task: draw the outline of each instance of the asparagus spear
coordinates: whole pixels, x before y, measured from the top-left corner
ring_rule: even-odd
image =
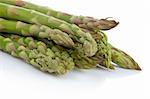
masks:
[[[12,56],[20,58],[26,62],[41,70],[42,71],[52,73],[59,74],[63,74],[67,72],[69,70],[67,69],[66,68],[66,64],[64,64],[64,61],[55,55],[55,54],[51,49],[47,48],[45,44],[41,42],[39,42],[35,45],[33,45],[38,47],[34,49],[32,49],[32,50],[24,46],[19,45],[18,43],[13,41],[9,38],[8,38],[1,36],[0,37],[0,49],[12,55]],[[31,44],[32,46],[33,42],[29,42],[29,46]]]
[[[54,53],[55,51],[55,56],[56,54],[59,58],[65,60],[63,61],[67,61],[67,63],[71,63],[67,65],[66,63],[66,65],[69,69],[69,67],[73,67],[74,62],[76,66],[76,67],[86,69],[88,69],[96,67],[96,64],[102,61],[102,60],[99,59],[101,58],[91,58],[81,55],[83,53],[78,53],[80,52],[74,49],[67,49],[62,47],[58,45],[56,45],[52,42],[48,40],[44,39],[42,39],[45,43],[46,41],[47,47],[49,47]],[[25,38],[17,35],[8,34],[4,33],[0,35],[4,35],[2,36],[7,37],[11,39],[19,44],[29,48],[30,49],[36,48],[36,46],[34,46],[37,41],[32,38],[28,37],[29,38]],[[71,56],[72,58],[68,57]],[[73,60],[71,59],[73,58]]]
[[[110,47],[107,42],[107,38],[105,34],[101,32],[92,32],[86,29],[81,29],[86,32],[90,32],[91,33],[93,37],[96,41],[98,45],[98,50],[96,54],[92,57],[88,57],[83,54],[84,52],[84,51],[81,44],[76,42],[75,43],[75,48],[77,49],[73,49],[69,50],[68,51],[74,60],[77,67],[82,68],[91,68],[96,67],[96,64],[102,65],[100,66],[103,67],[110,69],[114,69],[114,68],[111,63],[111,52]],[[44,39],[43,41],[47,44],[49,45],[52,43],[49,44],[49,41],[48,41]],[[90,62],[87,62],[88,61]]]
[[[96,34],[102,36],[102,38],[100,39],[96,39],[96,40],[98,44],[98,50],[97,55],[103,57],[104,60],[103,61],[101,64],[98,64],[106,68],[111,69],[116,69],[112,66],[111,61],[111,50],[109,45],[108,44],[106,35],[103,33],[98,33]]]
[[[141,69],[135,60],[130,56],[123,51],[114,47],[110,44],[112,56],[111,60],[112,58],[112,62],[116,63],[119,67],[127,69],[130,69],[141,70]]]
[[[73,49],[68,50],[68,54],[69,52],[71,56],[74,60],[76,67],[84,69],[86,69],[94,68],[98,65],[96,64],[101,64],[102,63],[104,59],[100,56],[96,56],[95,58],[95,55],[91,57],[88,57],[82,54],[83,53],[81,44],[76,44],[76,49],[72,50]]]
[[[103,62],[99,65],[101,65],[108,68],[108,66],[110,66],[109,68],[114,69],[112,65],[111,66],[110,61],[111,61],[116,64],[120,67],[127,69],[130,69],[141,70],[141,69],[134,59],[123,51],[114,47],[110,44],[106,43],[101,43],[106,45],[104,46],[108,48],[108,50],[103,50],[107,52],[104,53],[105,57],[102,58],[106,59],[103,64]],[[99,47],[98,48],[98,52],[96,52],[101,54],[98,55],[104,55],[101,53],[99,52],[104,51],[101,49],[104,49],[100,46],[99,46],[102,41],[102,33],[89,31],[92,35],[93,37],[97,42]],[[103,40],[104,42],[106,41],[104,40]],[[110,64],[106,64],[107,63],[108,63]]]
[[[103,67],[109,69],[116,69],[112,66],[111,61],[111,49],[109,45],[108,44],[107,36],[102,32],[101,31],[97,32],[99,31],[95,32],[85,29],[82,28],[83,31],[88,31],[93,37],[97,43],[98,49],[98,50],[95,56],[93,57],[102,57],[103,61],[99,63],[99,65],[97,66]]]
[[[0,17],[12,19],[18,20],[30,23],[34,23],[36,24],[50,26],[48,27],[59,29],[69,34],[72,38],[78,42],[81,42],[79,43],[83,44],[83,48],[84,48],[85,55],[90,56],[94,56],[97,51],[97,46],[96,42],[92,37],[90,34],[91,33],[86,33],[82,31],[79,27],[73,24],[70,24],[64,21],[58,19],[51,16],[48,16],[44,14],[31,10],[20,7],[15,6],[2,3],[0,3]]]
[[[76,49],[67,49],[61,46],[57,45],[54,46],[56,46],[60,49],[65,50],[68,52],[73,59],[76,67],[78,68],[85,69],[95,68],[97,64],[100,64],[103,60],[104,59],[100,56],[94,57],[96,56],[88,57],[83,54],[83,49],[81,44],[79,43],[75,43],[75,45]],[[41,41],[43,41],[48,47],[53,46],[53,43],[46,39],[41,39]]]
[[[23,7],[29,9],[30,9],[40,12],[44,14],[46,14],[50,16],[56,17],[57,18],[68,22],[71,23],[78,25],[78,26],[86,29],[99,30],[108,30],[114,27],[119,23],[113,20],[108,20],[108,18],[104,19],[96,19],[92,17],[78,16],[73,15],[57,11],[53,9],[50,9],[50,8],[37,5],[24,1],[20,0],[0,0],[0,2],[9,4],[18,6]]]
[[[52,29],[48,27],[43,25],[43,26],[29,24],[19,21],[13,21],[0,18],[0,30],[1,32],[14,33],[18,33],[19,35],[28,36],[32,36],[40,38],[48,38],[46,39],[52,40],[57,44],[62,45],[66,47],[70,47],[69,48],[74,46],[74,43],[70,37],[66,33],[59,31],[61,30],[56,29]]]
[[[141,70],[141,69],[134,59],[123,51],[114,47],[110,44],[106,42],[105,42],[107,38],[104,33],[96,32],[91,31],[84,29],[84,31],[89,31],[90,34],[91,32],[91,34],[96,41],[98,45],[98,51],[97,53],[99,53],[98,55],[104,56],[103,55],[106,57],[102,57],[105,59],[100,65],[104,67],[108,67],[106,68],[110,67],[108,68],[113,69],[115,68],[111,65],[110,61],[111,61],[116,64],[120,67],[127,69],[130,69]],[[104,53],[100,52],[104,50],[103,49],[103,46],[99,46],[100,45],[106,45],[104,46],[105,48],[104,52],[105,51],[106,51],[105,53],[103,52]],[[107,47],[107,50],[106,49]]]
[[[16,42],[21,45],[26,47],[31,50],[35,49],[39,49],[37,50],[41,49],[40,51],[43,51],[41,52],[45,53],[44,50],[43,50],[40,48],[44,47],[48,48],[47,47],[44,42],[38,41],[36,40],[31,37],[22,37],[18,35],[6,34],[7,33],[3,34],[0,35],[4,35],[2,36],[7,37],[11,39],[12,41]],[[68,53],[64,50],[60,49],[56,46],[54,44],[49,47],[51,50],[55,55],[57,57],[60,59],[61,59],[62,63],[65,65],[65,69],[68,70],[72,70],[74,68],[74,64],[73,60]]]
[[[72,52],[70,51],[72,53],[71,55],[75,61],[76,65],[77,66],[81,68],[91,68],[95,67],[97,63],[96,61],[98,61],[98,63],[101,62],[101,58],[94,58],[92,59],[87,57],[83,54],[83,50],[81,54],[81,51],[83,49],[81,44],[77,44],[81,46],[79,47],[80,46],[76,47],[78,46],[74,47],[77,48],[73,51]],[[22,33],[26,32],[26,35],[22,34],[20,35],[28,36],[32,35],[30,31],[32,31],[32,28],[27,27],[26,29],[25,24],[21,29],[23,30],[16,29],[14,28],[16,28],[16,24],[18,24],[14,21],[12,21],[8,20],[10,21],[2,19],[0,21],[0,25],[3,26],[3,30],[2,28],[1,31],[9,33],[12,32],[18,34],[19,34],[23,31],[25,31]],[[28,33],[29,31],[30,33],[30,34]],[[79,52],[80,49],[80,54]],[[71,50],[73,50],[72,48]]]

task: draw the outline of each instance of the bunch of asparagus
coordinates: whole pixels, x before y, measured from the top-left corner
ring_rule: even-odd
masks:
[[[115,69],[112,63],[114,63],[121,67],[126,69],[130,69],[141,70],[137,63],[133,59],[133,58],[121,50],[116,48],[108,42],[107,37],[103,30],[109,30],[117,26],[118,22],[111,20],[107,19],[109,18],[103,19],[96,19],[91,17],[79,16],[72,15],[61,12],[45,7],[33,4],[25,1],[19,0],[0,0],[0,48],[1,50],[10,54],[15,57],[19,58],[39,69],[46,72],[57,74],[63,74],[75,68],[86,69],[95,68],[100,67],[108,69]]]

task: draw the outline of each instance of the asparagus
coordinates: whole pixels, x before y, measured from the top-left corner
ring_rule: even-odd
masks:
[[[96,53],[97,54],[91,57],[88,57],[84,55],[83,56],[83,52],[81,44],[75,43],[76,47],[76,49],[66,49],[71,56],[74,60],[75,66],[82,69],[89,69],[97,67],[97,66],[110,69],[114,69],[115,68],[111,65],[110,61],[111,63],[111,57],[110,53],[111,55],[110,51],[111,53],[110,49],[108,51],[108,47],[109,48],[111,48],[107,46],[107,48],[103,43],[102,41],[99,45],[101,46],[97,47],[101,49]],[[45,39],[43,39],[41,40],[47,44],[47,45],[51,45],[51,42]],[[63,49],[62,46],[61,49]]]
[[[97,63],[100,63],[102,61],[99,56],[99,58],[89,57],[91,58],[81,55],[81,53],[78,53],[80,52],[74,49],[67,49],[62,47],[58,45],[56,45],[52,42],[48,40],[44,39],[42,39],[44,43],[45,42],[47,44],[47,48],[48,46],[54,53],[55,51],[55,56],[56,54],[59,58],[63,59],[69,63],[70,63],[70,65],[68,64],[69,65],[65,64],[69,67],[67,68],[72,67],[74,67],[71,65],[75,63],[75,66],[79,68],[86,69],[88,69],[96,67]],[[34,46],[37,41],[30,37],[26,38],[16,35],[8,34],[5,33],[1,34],[2,36],[7,37],[11,39],[19,44],[29,48],[30,49],[36,48],[36,46]],[[73,58],[68,57],[70,56]]]
[[[123,51],[114,47],[111,45],[110,44],[112,56],[111,60],[112,58],[112,62],[116,63],[119,67],[127,69],[130,69],[141,70],[141,69],[134,59]]]
[[[101,61],[98,66],[101,67],[103,67],[109,69],[116,69],[112,66],[111,61],[111,49],[109,45],[108,44],[107,36],[105,35],[106,34],[100,31],[98,32],[99,31],[95,32],[85,29],[81,29],[84,31],[88,31],[93,37],[97,43],[98,49],[98,50],[95,56],[93,57],[101,57],[102,59],[99,60],[102,60],[103,59],[102,63]]]
[[[83,69],[87,69],[94,68],[98,65],[96,64],[101,64],[102,63],[104,59],[100,56],[95,57],[95,55],[91,57],[88,57],[82,54],[83,53],[81,44],[76,44],[76,49],[72,50],[73,49],[68,50],[68,54],[69,52],[71,56],[74,60],[76,68],[77,67]]]
[[[83,50],[79,52],[80,47],[82,50],[82,45],[78,44],[74,44],[76,45],[80,45],[76,48],[79,50],[73,50],[72,52],[72,49],[70,50],[69,51],[74,59],[75,60],[77,60],[76,63],[77,66],[79,62],[79,67],[81,68],[88,68],[94,66],[94,68],[96,63],[95,61],[90,65],[86,67],[86,65],[85,64],[86,63],[90,64],[86,61],[90,59],[95,58],[97,62],[98,57],[100,57],[100,61],[99,64],[105,67],[113,69],[113,67],[110,63],[111,60],[115,63],[119,65],[120,67],[130,69],[134,69],[141,70],[137,63],[128,55],[124,52],[119,49],[112,47],[114,46],[108,45],[106,38],[107,39],[103,33],[96,33],[97,32],[97,30],[101,29],[106,30],[111,28],[117,25],[118,23],[112,20],[104,19],[98,20],[90,17],[76,16],[71,15],[60,12],[44,7],[39,6],[34,4],[19,0],[0,0],[0,2],[2,2],[8,4],[14,5],[41,12],[41,13],[49,15],[59,19],[69,22],[69,23],[73,23],[77,25],[81,28],[85,28],[87,31],[89,28],[90,32],[95,39],[98,45],[98,52],[93,57],[89,57],[82,55],[80,55],[80,52],[84,53],[83,52]],[[31,23],[41,24],[42,23],[38,22],[37,21],[38,18],[34,18],[34,22],[26,22]],[[71,37],[77,41],[78,41],[76,37],[73,37],[71,34]],[[11,12],[14,14],[16,14],[15,10]],[[81,66],[82,62],[85,66]],[[56,27],[50,26],[53,28],[58,28]],[[88,32],[89,34],[89,31],[83,32],[87,33]],[[7,17],[5,18],[10,18],[6,15]],[[63,29],[61,29],[64,31],[67,31]],[[92,31],[94,31],[92,34],[91,30]],[[93,34],[95,32],[96,34],[97,35]],[[83,59],[83,63],[81,60]],[[2,26],[0,27],[1,29],[2,27]],[[69,33],[71,33],[70,30]],[[86,62],[84,63],[84,60]],[[15,19],[14,17],[13,19]],[[67,24],[68,27],[68,23]],[[58,29],[60,29],[59,27]],[[35,20],[36,19],[36,22]]]
[[[83,48],[84,48],[85,55],[90,56],[94,56],[97,51],[97,46],[96,42],[92,37],[90,34],[91,33],[86,33],[82,31],[79,27],[73,24],[70,24],[64,21],[58,19],[51,16],[48,16],[46,15],[33,10],[31,10],[20,7],[15,6],[2,3],[0,3],[0,17],[11,19],[19,20],[22,21],[30,23],[34,23],[40,25],[45,25],[50,27],[53,28],[59,29],[69,34],[70,36],[71,37],[78,42],[82,44],[83,44]]]
[[[105,67],[107,67],[104,64],[104,57],[99,56],[99,58],[97,53],[96,55],[98,56],[91,57],[87,57],[83,56],[78,52],[80,51],[74,50],[70,49],[72,50],[68,50],[69,53],[74,60],[76,67],[86,69],[92,68],[96,67],[96,64],[99,64]],[[130,58],[132,57],[128,55],[124,52],[114,47],[110,44],[109,44],[111,52],[111,58],[112,62],[116,63],[118,66],[126,69],[130,69],[141,70],[141,69],[138,65],[133,59],[134,58]],[[24,46],[28,46],[31,49],[33,49],[37,47],[33,45],[35,45],[32,38],[28,37],[29,38],[24,38],[16,35],[0,34],[6,37],[8,37],[20,44]],[[63,57],[65,56],[69,56],[68,54],[64,55],[64,53],[68,53],[63,50],[67,50],[59,46],[55,45],[51,42],[44,39],[43,38],[44,42],[46,42],[48,44],[52,51],[57,52],[54,54],[58,55],[58,57],[65,60],[65,61],[69,60],[69,58],[67,57]],[[94,38],[100,39],[100,35],[99,38],[96,34],[92,36],[96,36]],[[68,63],[73,64],[72,59],[70,59],[72,61],[68,61]],[[61,50],[63,54],[59,54],[60,50]],[[69,68],[73,66],[68,66],[67,64],[65,65],[69,67]],[[110,69],[115,69],[112,67],[110,67]],[[55,46],[57,47],[54,47]]]
[[[102,58],[106,59],[105,60],[103,64],[103,62],[99,65],[101,65],[108,68],[113,69],[114,69],[112,65],[110,64],[110,60],[111,61],[116,64],[120,67],[127,69],[130,69],[141,70],[141,69],[134,59],[123,51],[119,49],[118,49],[111,45],[111,44],[105,42],[106,41],[106,40],[102,40],[102,35],[103,33],[89,31],[92,35],[93,37],[97,42],[98,43],[98,52],[96,53],[100,53],[97,55],[102,55],[104,54],[106,56]],[[104,48],[105,46],[105,49],[107,48],[106,47],[109,49],[105,50],[103,51],[106,51],[107,52],[103,52],[103,54],[101,53],[102,49],[103,49],[102,46],[99,46],[100,45],[104,45],[105,44]],[[104,41],[105,43],[102,42],[103,41]],[[101,43],[101,42],[103,43],[101,44]]]
[[[36,40],[31,37],[22,37],[18,35],[0,34],[3,35],[5,37],[7,37],[11,39],[12,41],[17,42],[17,43],[30,49],[31,50],[35,49],[39,49],[43,47],[49,48],[43,43],[44,42],[38,41]],[[68,53],[64,50],[60,49],[56,46],[53,44],[53,45],[50,46],[52,47],[49,47],[51,50],[55,55],[57,57],[60,59],[61,59],[61,60],[64,65],[66,70],[72,70],[74,68],[74,64],[73,60]],[[44,53],[45,53],[44,50],[40,50]]]
[[[20,0],[0,0],[0,2],[9,4],[18,6],[23,7],[29,9],[30,9],[40,12],[44,14],[46,14],[50,16],[53,16],[54,17],[68,22],[71,23],[78,25],[80,27],[91,30],[108,30],[114,27],[119,23],[113,20],[108,20],[108,18],[104,19],[96,19],[92,17],[78,16],[73,15],[57,11],[53,9],[50,9],[50,8],[37,5],[24,1]]]
[[[59,31],[61,30],[56,29],[52,29],[46,26],[42,25],[43,26],[29,24],[19,21],[13,21],[0,18],[0,30],[1,32],[14,33],[18,33],[19,35],[28,36],[32,36],[40,38],[46,38],[50,40],[52,40],[57,44],[62,45],[66,47],[70,47],[69,48],[74,46],[74,43],[70,37],[66,33]]]
[[[67,49],[61,46],[57,45],[54,46],[56,46],[60,49],[65,50],[68,52],[73,59],[75,64],[75,67],[82,69],[88,69],[95,68],[97,64],[100,64],[103,60],[104,59],[100,56],[98,57],[92,56],[94,57],[88,57],[83,54],[83,49],[81,44],[79,43],[75,43],[75,45],[76,49]],[[46,39],[41,39],[41,41],[43,41],[48,47],[53,46],[53,43]]]
[[[55,54],[51,49],[47,48],[45,44],[41,42],[38,42],[37,45],[33,45],[38,47],[36,49],[32,49],[32,50],[24,46],[19,45],[18,43],[13,41],[9,38],[8,38],[1,36],[0,37],[0,49],[3,50],[3,51],[8,53],[15,57],[19,58],[30,64],[44,72],[59,74],[63,74],[67,72],[68,70],[66,68],[66,64],[65,66],[63,59],[62,61],[59,57],[58,58]],[[31,44],[32,46],[33,42],[28,42],[30,43],[29,45]]]
[[[66,50],[70,55],[73,59],[76,67],[82,69],[88,69],[95,68],[97,64],[102,62],[103,59],[100,57],[93,57],[95,56],[91,57],[88,57],[84,55],[83,54],[83,50],[81,49],[83,49],[81,44],[77,43],[75,43],[76,49],[67,49],[61,46],[57,45],[58,48],[61,49]],[[46,43],[48,47],[53,45],[49,40],[45,39],[40,39],[45,43]]]
[[[111,63],[111,52],[110,47],[107,42],[107,38],[105,34],[101,32],[92,32],[88,30],[84,29],[81,29],[86,32],[90,32],[97,43],[98,47],[98,50],[96,54],[92,57],[88,57],[83,54],[84,52],[84,51],[81,44],[76,42],[75,43],[75,48],[77,49],[72,49],[68,50],[68,51],[74,60],[75,63],[77,67],[86,69],[96,67],[96,66],[98,63],[100,67],[100,64],[102,68],[103,67],[110,69],[114,69],[114,68]],[[47,44],[49,45],[52,43],[48,43],[50,42],[44,39],[43,41]]]

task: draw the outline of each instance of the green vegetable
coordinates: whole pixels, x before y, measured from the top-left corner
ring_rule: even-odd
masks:
[[[44,14],[46,14],[65,21],[71,23],[78,25],[80,27],[91,30],[91,29],[94,30],[108,30],[114,27],[119,23],[113,20],[108,20],[108,18],[104,19],[96,19],[92,17],[78,16],[73,15],[57,11],[53,9],[50,9],[50,8],[37,5],[24,1],[20,0],[0,0],[0,2],[9,4],[18,6],[23,7],[29,9],[30,9],[40,12]]]
[[[141,69],[135,60],[130,56],[121,50],[116,48],[111,45],[110,44],[112,56],[112,62],[116,63],[119,67],[127,69],[130,69],[141,70]]]
[[[64,66],[65,70],[71,70],[73,67],[74,62],[77,68],[83,68],[87,69],[96,67],[97,65],[98,64],[105,68],[114,69],[114,68],[111,63],[112,62],[123,68],[141,70],[141,69],[138,64],[134,61],[132,57],[127,54],[119,49],[116,48],[109,44],[107,40],[107,36],[102,32],[98,30],[101,30],[99,29],[106,30],[110,29],[114,27],[118,24],[116,21],[112,20],[108,20],[108,18],[99,20],[91,17],[77,16],[71,15],[57,11],[54,10],[49,8],[40,6],[27,2],[20,0],[0,0],[0,17],[9,19],[18,20],[20,22],[7,20],[0,18],[0,32],[16,33],[20,35],[27,36],[32,36],[36,37],[41,40],[42,40],[48,44],[46,48],[48,47],[54,52],[57,57],[61,59],[65,65]],[[34,47],[33,44],[37,45],[39,41],[34,40],[30,38],[25,38],[18,36],[13,36],[15,35],[8,36],[4,33],[5,34],[0,34],[12,39],[15,44],[19,44],[20,45],[25,46],[26,49],[31,50],[35,50],[39,51],[38,46]],[[64,48],[64,47],[58,45],[62,45],[71,49]],[[55,44],[48,40],[52,40],[57,44]],[[69,62],[66,60],[70,58]],[[74,39],[75,43],[71,40]],[[26,23],[22,23],[24,22],[28,22]],[[44,53],[44,55],[48,55],[46,54]],[[65,55],[63,54],[61,53],[65,53]],[[61,57],[65,56],[65,58]],[[71,56],[72,58],[69,57]]]
[[[111,61],[111,49],[108,43],[107,36],[102,32],[94,32],[87,30],[84,29],[84,31],[89,31],[90,34],[91,32],[91,34],[97,43],[98,47],[98,50],[95,56],[96,57],[102,57],[103,59],[103,60],[100,64],[99,62],[100,67],[102,67],[110,69],[116,69],[112,66]]]
[[[121,50],[114,47],[110,44],[106,42],[107,37],[106,37],[104,33],[94,32],[90,31],[90,32],[95,40],[97,41],[98,46],[98,50],[97,55],[103,56],[104,61],[100,64],[101,66],[106,67],[111,69],[115,69],[114,68],[111,64],[111,61],[116,64],[120,67],[127,69],[130,69],[141,70],[139,66],[133,58]]]
[[[65,62],[64,64],[64,60],[58,57],[55,52],[51,50],[52,49],[46,47],[46,45],[42,42],[35,42],[30,38],[28,38],[24,39],[25,43],[23,44],[27,44],[28,47],[22,46],[24,45],[20,45],[17,43],[23,43],[22,40],[14,41],[13,41],[9,38],[1,36],[0,37],[0,49],[12,55],[13,56],[20,58],[26,62],[41,70],[42,71],[52,73],[59,74],[63,74],[67,72],[67,71],[72,69],[74,65],[72,64],[71,64],[68,69],[68,65]]]
[[[79,43],[83,44],[83,48],[84,48],[85,55],[90,56],[94,56],[97,51],[97,46],[96,42],[92,37],[90,34],[91,33],[86,33],[82,31],[79,27],[73,24],[70,24],[64,21],[58,19],[51,16],[48,16],[44,14],[37,12],[36,11],[27,9],[20,7],[15,6],[2,3],[0,3],[0,17],[11,19],[19,20],[22,21],[30,23],[34,23],[40,25],[45,25],[50,27],[53,28],[59,29],[69,34],[70,36],[71,37],[78,42],[81,42]]]
[[[53,40],[56,44],[66,46],[64,47],[69,47],[69,48],[74,46],[74,43],[70,37],[66,33],[59,31],[61,30],[56,29],[52,29],[46,26],[42,25],[43,26],[28,24],[20,21],[16,21],[8,20],[0,18],[0,30],[1,32],[14,33],[16,34],[17,32],[19,35],[28,36],[33,36],[39,38],[46,38],[50,40]]]
[[[67,49],[61,46],[57,45],[55,45],[56,46],[58,46],[56,47],[60,49],[58,50],[64,50],[68,52],[71,57],[72,57],[76,67],[83,69],[86,69],[95,68],[97,64],[101,63],[103,59],[100,57],[93,57],[95,56],[91,57],[88,57],[83,54],[83,51],[82,44],[78,43],[75,43],[75,45],[76,49]],[[41,41],[43,41],[47,46],[48,47],[54,46],[52,42],[46,39],[41,39]]]

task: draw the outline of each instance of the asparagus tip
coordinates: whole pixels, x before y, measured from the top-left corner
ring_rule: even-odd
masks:
[[[141,68],[138,64],[136,70],[141,71],[143,70]]]
[[[108,18],[98,20],[101,21],[103,23],[103,27],[102,30],[109,30],[115,27],[120,23],[114,20],[110,17],[106,17]],[[110,18],[111,18],[111,19],[110,20]]]

